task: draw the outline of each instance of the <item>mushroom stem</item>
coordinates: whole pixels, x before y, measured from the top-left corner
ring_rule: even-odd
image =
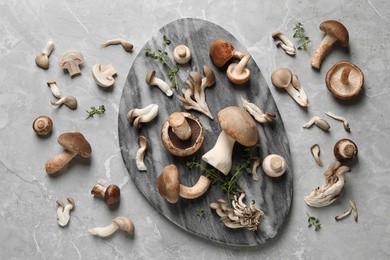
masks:
[[[52,93],[55,97],[59,99],[63,97],[62,96],[58,87],[55,81],[48,81],[47,84],[50,88]]]
[[[340,77],[340,82],[343,84],[347,85],[349,82],[349,77],[351,70],[351,68],[349,67],[347,67],[343,69]]]
[[[270,162],[271,167],[274,171],[278,172],[282,170],[282,160],[278,157],[273,157],[271,160],[271,164]]]
[[[57,172],[70,162],[77,154],[78,153],[73,153],[68,150],[65,149],[65,150],[56,156],[48,160],[45,165],[46,171],[48,174],[52,174]]]
[[[180,112],[174,112],[169,116],[168,121],[170,127],[172,127],[172,131],[176,134],[179,139],[183,141],[187,140],[191,137],[192,133],[191,129],[184,115]]]
[[[240,73],[245,69],[248,62],[251,58],[251,55],[244,55],[242,59],[241,59],[237,65],[236,67],[235,65],[234,71],[239,74]]]
[[[333,113],[328,111],[329,112],[325,112],[325,114],[332,118],[343,122],[344,129],[349,132],[350,132],[350,130],[349,123],[347,119],[341,116],[339,116]]]
[[[312,57],[311,64],[312,67],[319,69],[321,65],[323,59],[329,50],[332,45],[338,40],[328,34],[327,34],[321,42],[315,51]]]
[[[232,162],[232,157],[233,147],[236,141],[231,137],[224,131],[222,131],[219,136],[214,147],[212,149],[202,156],[202,160],[208,163],[226,175],[228,174],[231,168]]]
[[[307,123],[302,126],[304,128],[309,128],[314,124],[316,125],[323,130],[327,131],[328,130],[330,129],[330,126],[327,121],[317,116],[313,116]]]
[[[199,197],[205,193],[208,189],[211,183],[210,179],[203,175],[201,175],[197,182],[194,186],[190,187],[180,184],[180,188],[179,195],[184,198],[189,199],[194,199]]]
[[[100,237],[107,237],[111,235],[116,232],[119,228],[118,225],[113,222],[111,224],[105,227],[98,227],[90,229],[88,229],[88,230],[91,234],[96,235]]]
[[[133,44],[130,43],[123,39],[111,39],[113,40],[109,40],[104,43],[103,43],[99,46],[104,47],[111,45],[121,44],[124,50],[128,52],[131,52],[133,48]]]
[[[68,70],[69,74],[69,76],[74,76],[72,75],[80,74],[81,72],[79,65],[76,62],[66,61],[63,63],[63,67]]]
[[[52,101],[49,102],[54,106],[59,106],[63,104],[64,104],[69,107],[69,108],[73,110],[77,108],[77,100],[72,96],[66,96],[61,98],[57,101],[56,102]]]

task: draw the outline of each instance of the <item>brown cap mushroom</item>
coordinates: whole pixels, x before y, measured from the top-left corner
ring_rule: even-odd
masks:
[[[326,75],[326,85],[329,91],[337,98],[344,100],[348,100],[353,98],[357,96],[361,91],[363,87],[364,81],[364,76],[362,70],[354,64],[350,62],[346,61],[340,61],[333,65],[329,70]]]
[[[334,154],[338,161],[343,162],[350,162],[355,159],[358,153],[358,149],[357,146],[352,140],[348,139],[342,139],[338,141],[337,141],[334,147]]]
[[[202,160],[208,163],[226,175],[229,173],[232,163],[232,155],[234,143],[237,142],[244,146],[254,146],[258,141],[259,136],[256,123],[252,117],[242,108],[234,106],[230,106],[223,109],[218,113],[218,117],[222,130],[215,145],[212,149],[202,156]]]
[[[310,65],[315,68],[320,69],[321,63],[326,54],[329,50],[332,45],[337,41],[344,47],[348,46],[349,42],[349,35],[348,31],[345,26],[341,23],[337,21],[333,20],[328,20],[320,24],[320,30],[321,30],[327,33],[326,35],[315,51],[312,57]]]
[[[93,188],[90,193],[94,195],[94,196],[103,198],[104,202],[109,206],[113,206],[119,203],[120,199],[120,188],[116,185],[110,185],[106,187],[98,182]]]
[[[69,73],[70,77],[71,76],[82,73],[81,72],[80,67],[78,66],[84,62],[84,58],[82,54],[76,50],[70,50],[60,54],[58,62],[59,66],[63,69],[67,69]]]
[[[70,133],[64,133],[59,136],[57,140],[60,145],[64,147],[64,151],[56,156],[48,160],[45,165],[46,171],[49,175],[57,172],[60,170],[71,160],[78,154],[85,158],[89,158],[92,150],[90,144],[80,132],[72,132]]]
[[[183,112],[175,112],[170,115],[168,119],[164,124],[161,130],[161,139],[164,146],[168,151],[174,155],[179,156],[188,156],[194,154],[202,146],[204,139],[204,129],[200,121],[196,117],[189,113]]]
[[[244,56],[244,54],[236,50],[235,49],[233,45],[227,41],[222,39],[217,39],[211,44],[209,52],[211,58],[214,65],[218,67],[223,67],[226,62],[232,58],[242,59]]]
[[[53,126],[53,123],[50,117],[46,116],[39,116],[39,117],[35,119],[32,125],[33,129],[37,135],[42,136],[49,134],[52,130]]]
[[[235,84],[243,84],[247,82],[250,78],[251,73],[249,69],[246,66],[251,57],[250,54],[246,55],[241,59],[239,63],[232,63],[229,65],[226,73],[230,81]]]

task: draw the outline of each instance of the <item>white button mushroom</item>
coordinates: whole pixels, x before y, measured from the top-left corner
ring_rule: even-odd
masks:
[[[264,158],[264,159],[262,163],[262,167],[264,171],[268,176],[273,177],[279,177],[284,174],[287,168],[287,164],[285,159],[281,155],[275,154],[271,154]]]
[[[95,81],[99,86],[106,88],[111,86],[114,84],[115,80],[113,77],[117,72],[111,63],[106,66],[104,66],[100,64],[95,64],[92,69],[92,74]]]
[[[63,52],[59,57],[58,62],[59,66],[63,69],[67,69],[71,77],[74,75],[80,74],[81,72],[79,65],[83,63],[84,62],[84,58],[82,54],[76,50],[68,50],[70,51]]]
[[[184,45],[180,45],[176,47],[173,52],[173,57],[176,62],[180,64],[184,64],[189,62],[192,56],[191,50],[186,46]]]
[[[54,47],[54,42],[51,40],[49,40],[46,45],[44,49],[40,54],[36,56],[35,61],[36,65],[41,68],[44,69],[48,69],[49,65],[49,57]]]

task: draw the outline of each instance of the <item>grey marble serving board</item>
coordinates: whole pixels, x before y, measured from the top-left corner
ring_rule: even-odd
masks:
[[[248,53],[244,46],[226,30],[215,24],[199,19],[178,19],[164,26],[150,39],[139,53],[130,70],[121,97],[118,123],[121,152],[126,167],[134,183],[151,204],[169,220],[186,230],[207,239],[231,245],[243,245],[252,246],[264,243],[275,236],[283,224],[289,212],[292,199],[292,168],[288,141],[281,117],[271,93],[259,68],[252,59],[247,66],[252,74],[249,82],[241,86],[231,84],[225,73],[226,67],[219,69],[212,64],[209,55],[209,47],[216,38],[225,39],[234,45],[236,49],[244,53]],[[184,164],[194,158],[200,163],[202,155],[213,147],[221,130],[217,117],[218,111],[225,107],[233,105],[242,106],[240,96],[256,104],[262,111],[275,111],[276,117],[271,124],[258,126],[260,148],[259,153],[261,159],[272,153],[277,153],[285,157],[288,164],[286,173],[282,177],[275,179],[266,176],[259,167],[257,171],[261,179],[256,183],[248,173],[239,178],[240,188],[244,190],[247,196],[245,202],[255,200],[257,207],[264,211],[265,215],[257,231],[251,231],[244,229],[229,229],[222,224],[214,210],[209,209],[209,204],[220,198],[227,198],[218,185],[212,185],[202,197],[192,200],[180,199],[177,204],[170,204],[160,196],[156,187],[156,180],[164,167],[173,163],[179,168],[181,182],[188,186],[195,185],[201,173],[199,169],[190,169]],[[189,78],[189,71],[199,71],[203,76],[202,65],[210,66],[216,74],[216,85],[206,90],[206,100],[215,119],[213,120],[195,111],[187,111],[199,118],[205,129],[205,138],[203,146],[194,156],[179,158],[170,154],[161,143],[160,134],[161,127],[172,112],[185,110],[177,97],[181,94],[181,88],[188,86],[183,83]],[[149,70],[154,69],[158,77],[168,82],[167,68],[151,58],[146,56],[144,52],[146,48],[157,51],[162,45],[164,34],[172,40],[166,49],[171,62],[173,49],[178,45],[183,44],[189,47],[194,53],[190,64],[179,65],[179,88],[172,97],[168,97],[157,88],[148,86],[145,82],[145,76]],[[127,112],[134,108],[141,108],[153,103],[159,105],[159,114],[153,121],[143,125],[139,130],[126,120]],[[140,134],[147,137],[149,144],[145,159],[148,170],[144,172],[138,171],[135,162],[135,155],[138,149],[137,139]],[[242,155],[244,148],[236,143],[233,154],[234,164],[243,162]],[[197,215],[197,208],[206,209],[201,220]]]

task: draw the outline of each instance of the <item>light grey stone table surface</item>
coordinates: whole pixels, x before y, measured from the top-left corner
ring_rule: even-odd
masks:
[[[389,259],[390,227],[388,223],[390,193],[388,147],[390,143],[389,90],[389,64],[390,4],[386,0],[350,1],[170,1],[0,1],[0,185],[0,259],[263,259]],[[171,222],[150,204],[132,181],[122,158],[118,132],[118,114],[122,90],[132,65],[141,49],[162,26],[181,18],[199,18],[216,24],[231,33],[249,52],[264,76],[277,105],[289,139],[293,177],[293,199],[288,217],[276,236],[261,245],[247,247],[229,246],[209,241],[185,230]],[[297,40],[292,38],[295,22],[302,22],[310,39],[309,52],[313,52],[324,36],[318,25],[328,19],[338,20],[346,26],[350,35],[349,48],[334,47],[324,61],[320,72],[310,67],[311,54],[299,49],[293,58],[277,48],[271,36],[274,31],[280,30],[297,45]],[[333,146],[340,138],[351,138],[359,147],[358,160],[350,164],[352,171],[346,174],[346,184],[338,201],[324,208],[312,208],[306,205],[303,198],[323,183],[323,174],[329,164],[334,161]],[[335,99],[327,89],[324,81],[326,73],[332,65],[341,60],[348,60],[359,66],[365,75],[364,90],[356,100],[345,102]],[[61,174],[50,176],[44,171],[45,162],[62,150],[56,139],[62,132],[82,132],[91,144],[93,152],[90,160],[74,159]],[[308,95],[310,106],[307,110],[302,109],[285,93],[274,88],[270,79],[271,72],[280,67],[286,67],[296,74]],[[106,239],[95,237],[88,232],[88,228],[108,225],[115,216],[124,215],[132,219],[136,228],[134,237],[119,232]],[[90,194],[90,189],[98,182],[105,184],[117,184],[121,189],[121,205],[115,209],[109,209],[103,202]],[[85,61],[81,68],[81,75],[72,78],[56,64],[58,57],[63,51],[75,49],[83,53]],[[91,75],[92,68],[96,63],[113,64],[117,71],[114,86],[106,91],[97,85]],[[50,100],[55,100],[46,84],[47,80],[55,80],[64,95],[74,95],[78,101],[78,110],[50,106]],[[65,201],[67,197],[73,197],[76,204],[67,227],[61,228],[56,221],[57,199]],[[31,129],[32,122],[38,115],[48,115],[54,120],[54,131],[49,137],[39,138]],[[34,60],[50,38],[55,46],[50,58],[50,67],[46,71],[36,67]],[[329,134],[316,127],[305,129],[301,126],[316,115],[326,118],[331,126]],[[134,44],[133,53],[127,53],[119,46],[99,47],[102,42],[113,38],[124,38]],[[360,217],[357,224],[351,216],[338,222],[333,218],[348,208],[350,200],[356,201]],[[351,133],[345,132],[341,123],[326,116],[327,110],[345,117],[350,121]],[[323,169],[316,164],[310,152],[310,147],[316,143],[320,144]],[[103,115],[85,120],[90,107],[105,104],[106,111]],[[321,220],[321,228],[318,232],[308,227],[306,212]]]

